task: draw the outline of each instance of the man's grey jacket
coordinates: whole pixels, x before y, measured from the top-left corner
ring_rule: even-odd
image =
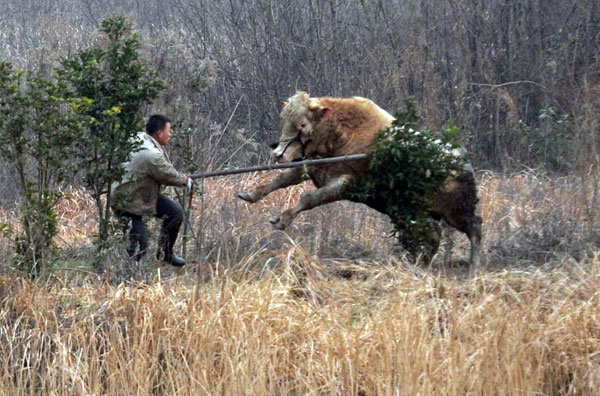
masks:
[[[162,146],[151,136],[145,132],[139,132],[136,138],[142,141],[141,150],[132,153],[130,160],[122,164],[125,173],[122,181],[113,183],[111,187],[113,200],[112,208],[136,215],[154,215],[156,211],[156,205],[160,188],[160,185],[187,186],[188,177],[174,168]]]

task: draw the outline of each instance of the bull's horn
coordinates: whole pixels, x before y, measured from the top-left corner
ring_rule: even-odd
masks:
[[[311,100],[309,104],[309,110],[313,111],[319,109],[320,107],[319,103],[313,100]]]

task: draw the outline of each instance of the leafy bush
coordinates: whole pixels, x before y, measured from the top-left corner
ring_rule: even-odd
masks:
[[[0,156],[12,166],[18,175],[18,186],[22,200],[20,221],[22,228],[15,236],[16,253],[15,258],[17,265],[32,275],[39,273],[49,262],[53,247],[53,239],[57,233],[57,218],[53,208],[61,196],[59,188],[75,171],[73,164],[74,144],[81,139],[84,123],[89,120],[79,112],[87,107],[88,101],[68,97],[65,84],[59,81],[51,81],[36,73],[16,69],[7,63],[0,63],[0,137],[3,143],[0,147]]]
[[[460,129],[451,122],[447,122],[440,131],[423,128],[418,129],[418,117],[413,100],[409,98],[404,100],[406,110],[396,112],[394,121],[390,127],[380,131],[374,148],[369,171],[365,176],[354,180],[349,189],[351,196],[387,214],[393,222],[396,236],[403,247],[413,255],[425,252],[435,225],[429,215],[432,199],[444,181],[454,173],[462,171],[465,165],[465,158],[456,151],[460,148],[458,141]]]
[[[97,205],[99,219],[98,248],[100,253],[110,236],[111,200],[110,185],[115,181],[121,180],[124,171],[120,165],[129,159],[130,154],[139,147],[134,138],[139,131],[143,130],[142,107],[152,102],[164,88],[164,84],[148,66],[140,60],[140,46],[138,34],[133,33],[123,17],[108,18],[102,22],[102,31],[108,36],[109,42],[107,48],[93,48],[80,52],[71,58],[63,59],[59,75],[71,84],[74,91],[73,95],[92,99],[93,103],[85,113],[95,120],[89,124],[87,137],[80,143],[78,153],[85,175],[85,184],[91,190]],[[100,197],[108,191],[105,201]]]
[[[560,171],[573,169],[574,163],[575,142],[573,134],[570,130],[571,126],[571,122],[570,117],[566,114],[560,115],[551,107],[541,109],[538,118],[539,123],[534,127],[530,126],[523,122],[521,124],[524,134],[523,138],[527,146],[527,152],[530,166]]]

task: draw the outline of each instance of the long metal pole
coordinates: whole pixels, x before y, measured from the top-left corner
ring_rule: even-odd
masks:
[[[190,178],[195,179],[213,177],[252,172],[270,170],[299,167],[311,165],[315,165],[339,162],[343,162],[367,158],[367,154],[361,153],[363,154],[357,154],[345,156],[327,158],[301,161],[284,163],[278,163],[240,168],[202,173],[198,173],[190,175]]]

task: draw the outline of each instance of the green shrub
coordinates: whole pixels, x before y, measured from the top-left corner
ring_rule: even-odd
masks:
[[[88,134],[79,146],[78,156],[82,165],[85,184],[91,191],[97,205],[99,224],[97,244],[100,260],[104,249],[111,234],[111,214],[110,207],[112,199],[110,188],[112,182],[121,180],[124,172],[121,164],[129,159],[131,153],[138,149],[138,145],[133,138],[143,129],[142,107],[152,102],[164,88],[164,84],[148,66],[140,60],[140,46],[138,34],[133,33],[123,17],[108,18],[102,22],[102,30],[109,38],[107,48],[93,48],[82,51],[70,58],[63,59],[59,75],[69,82],[73,90],[73,95],[92,99],[93,103],[85,113],[95,120],[88,125]],[[105,199],[101,198],[108,191]]]
[[[83,126],[88,119],[79,112],[87,107],[88,101],[68,97],[66,87],[64,83],[47,79],[39,74],[23,70],[17,70],[7,63],[0,63],[0,138],[3,142],[0,146],[0,155],[15,171],[18,177],[18,185],[20,199],[21,231],[13,233],[16,253],[14,260],[19,267],[32,275],[36,275],[49,264],[53,250],[53,240],[57,233],[58,218],[54,212],[54,206],[61,197],[60,186],[74,174],[75,168],[73,160],[75,143],[81,140]]]
[[[571,118],[566,114],[560,115],[551,107],[541,109],[538,118],[538,124],[532,127],[523,122],[521,124],[524,133],[523,138],[527,148],[529,166],[557,171],[566,171],[571,170],[574,166],[575,141],[571,128]]]
[[[349,189],[351,196],[387,214],[392,220],[398,240],[407,251],[414,255],[425,252],[435,225],[429,215],[433,196],[438,192],[443,182],[454,173],[462,171],[465,165],[465,157],[457,155],[455,149],[461,148],[458,142],[460,129],[451,122],[447,122],[440,131],[423,128],[418,128],[418,117],[413,100],[409,98],[405,100],[406,110],[395,112],[396,119],[390,127],[380,131],[374,148],[369,171],[364,177],[356,178],[351,184]]]

